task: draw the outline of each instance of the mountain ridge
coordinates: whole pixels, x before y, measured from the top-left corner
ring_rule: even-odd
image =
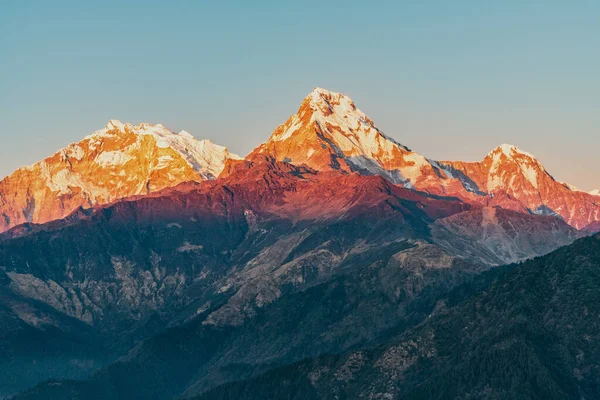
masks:
[[[117,120],[110,120],[106,127],[87,136],[80,141],[69,145],[50,156],[29,166],[19,168],[0,182],[0,232],[22,223],[41,223],[64,217],[79,207],[87,208],[137,194],[145,194],[186,181],[213,179],[220,174],[227,159],[240,159],[237,155],[232,154],[225,148],[208,141],[199,141],[185,131],[174,133],[162,126],[143,123],[136,126],[124,124]]]
[[[251,161],[266,157],[323,171],[336,170],[345,173],[355,172],[364,175],[380,175],[394,184],[439,196],[455,197],[466,203],[492,207],[498,206],[525,213],[555,215],[580,230],[598,230],[600,218],[600,202],[595,192],[587,193],[555,180],[535,157],[513,145],[503,144],[492,150],[480,162],[436,161],[418,154],[381,131],[370,118],[359,109],[350,97],[316,87],[302,102],[297,112],[276,128],[267,141],[242,158],[207,140],[197,140],[185,131],[174,133],[162,126],[144,123],[134,126],[113,119],[102,129],[30,166],[20,168],[0,182],[0,232],[23,223],[41,223],[64,217],[79,207],[87,208],[133,195],[142,195],[187,181],[200,181],[227,175],[231,169],[243,159]]]
[[[286,122],[275,129],[268,141],[260,145],[246,157],[250,160],[260,155],[271,156],[280,161],[286,161],[299,165],[304,164],[316,170],[339,170],[345,172],[356,172],[366,175],[380,175],[394,183],[412,189],[442,196],[456,197],[468,203],[486,206],[499,206],[521,212],[554,215],[559,217],[579,230],[594,226],[600,219],[600,203],[595,195],[577,190],[567,184],[557,182],[533,155],[509,144],[503,144],[493,149],[480,161],[473,162],[453,161],[436,161],[420,155],[382,132],[367,115],[362,112],[348,96],[316,87],[302,102],[297,112],[288,118]]]

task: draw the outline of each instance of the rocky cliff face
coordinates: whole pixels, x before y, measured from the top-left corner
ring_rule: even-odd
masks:
[[[150,193],[186,181],[200,181],[206,179],[213,179],[220,174],[226,161],[231,158],[240,158],[231,154],[224,148],[207,141],[198,141],[186,132],[173,133],[161,125],[141,124],[137,126],[110,121],[106,128],[95,132],[81,141],[70,145],[48,158],[30,166],[21,168],[0,182],[0,232],[23,223],[41,223],[65,217],[79,207],[88,208],[133,195]]]

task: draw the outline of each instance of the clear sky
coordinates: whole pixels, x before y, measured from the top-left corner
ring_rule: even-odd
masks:
[[[200,139],[206,137],[243,155],[270,136],[271,131],[297,109],[302,99],[316,86],[350,95],[384,132],[429,158],[479,160],[495,146],[508,142],[536,155],[556,178],[589,190],[600,186],[600,0],[408,1],[149,1],[0,1],[0,177],[40,159],[106,125],[108,120],[160,123],[175,131],[185,129]]]

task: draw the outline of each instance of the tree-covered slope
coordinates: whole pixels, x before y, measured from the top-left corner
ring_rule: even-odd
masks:
[[[600,399],[600,236],[583,239],[545,256],[528,261],[504,273],[484,292],[428,319],[425,323],[404,334],[396,336],[381,345],[340,355],[320,357],[270,371],[254,379],[221,386],[205,394],[201,399],[316,398],[482,399]]]

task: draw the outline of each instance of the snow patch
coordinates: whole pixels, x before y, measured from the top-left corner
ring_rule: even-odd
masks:
[[[92,199],[103,198],[107,198],[110,194],[107,190],[82,180],[81,176],[68,169],[63,169],[53,173],[46,162],[40,162],[41,179],[43,179],[46,185],[51,191],[56,192],[60,195],[71,193],[71,188],[85,188],[85,191],[90,194]]]
[[[272,140],[279,141],[283,141],[291,137],[302,125],[301,119],[296,115],[295,114],[292,118],[290,126],[280,134],[273,137]]]
[[[513,155],[523,155],[531,158],[535,160],[535,158],[532,154],[522,150],[517,147],[517,146],[505,143],[499,146],[487,154],[490,155],[496,154],[500,152],[507,156],[508,157],[513,157]]]
[[[197,140],[188,132],[183,130],[178,133],[174,133],[160,124],[155,125],[144,123],[134,126],[128,123],[124,124],[117,120],[111,120],[104,129],[95,132],[83,140],[88,140],[88,145],[92,151],[96,150],[102,143],[105,138],[115,131],[130,133],[141,136],[152,136],[158,148],[171,148],[180,154],[187,163],[205,179],[214,179],[222,172],[225,162],[229,159],[239,160],[243,158],[230,152],[227,148],[215,144],[208,140]],[[98,157],[99,163],[104,166],[117,164],[124,161],[115,154],[102,155],[102,152]],[[160,158],[158,164],[159,168],[165,168],[166,158]]]
[[[156,165],[155,169],[163,169],[169,166],[171,161],[175,160],[173,158],[173,157],[166,155],[164,156],[160,156],[157,161],[158,161]]]
[[[538,188],[537,177],[537,169],[531,165],[525,165],[521,164],[520,166],[523,173],[525,177],[536,189]]]
[[[122,150],[118,150],[116,151],[106,151],[101,153],[96,157],[94,161],[99,165],[105,167],[119,165],[124,165],[134,157]]]
[[[78,161],[82,160],[85,155],[84,151],[79,145],[75,144],[71,144],[64,149],[60,151],[61,157],[64,160],[70,159],[74,159]]]

